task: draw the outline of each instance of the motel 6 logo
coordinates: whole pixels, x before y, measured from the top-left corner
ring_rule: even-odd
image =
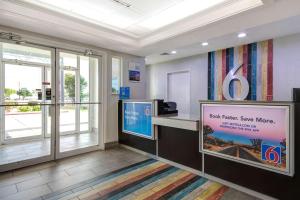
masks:
[[[272,162],[276,164],[280,164],[281,162],[281,147],[279,146],[275,146],[264,144],[262,144],[261,148],[261,152],[262,160],[267,161],[268,161]]]

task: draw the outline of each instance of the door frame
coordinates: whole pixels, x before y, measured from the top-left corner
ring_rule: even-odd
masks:
[[[8,171],[41,163],[70,156],[92,151],[105,149],[105,135],[107,127],[107,109],[108,95],[111,92],[107,90],[108,84],[107,85],[108,77],[107,79],[108,72],[107,65],[108,53],[102,50],[96,49],[94,55],[100,57],[99,62],[99,66],[100,68],[99,73],[101,73],[98,83],[101,87],[101,91],[98,93],[101,94],[101,103],[98,108],[99,113],[101,113],[98,118],[99,124],[99,143],[97,147],[90,148],[86,149],[82,149],[77,152],[66,152],[62,154],[57,154],[57,143],[59,143],[55,141],[59,134],[57,130],[58,123],[57,114],[58,114],[57,103],[57,97],[58,90],[54,91],[52,89],[52,98],[51,102],[50,111],[51,119],[55,121],[51,123],[51,148],[50,155],[45,156],[11,163],[2,165],[0,165],[0,172]],[[68,43],[56,43],[54,40],[53,42],[48,40],[39,38],[39,43],[35,43],[35,38],[31,39],[28,39],[25,44],[20,44],[23,46],[32,47],[51,51],[51,75],[52,73],[51,82],[53,86],[55,82],[54,90],[56,88],[57,82],[56,78],[59,64],[57,59],[57,51],[61,50],[65,52],[78,53],[83,55],[87,47],[82,47]],[[0,61],[4,60],[3,59],[2,54],[2,43],[7,43],[16,44],[16,42],[9,40],[4,39],[0,39]],[[2,62],[0,62],[0,71],[2,68]],[[2,109],[0,106],[0,113]],[[68,49],[65,49],[66,45]],[[0,94],[0,99],[2,96]],[[1,105],[1,98],[0,103]]]
[[[93,151],[97,150],[104,149],[104,135],[105,125],[104,127],[105,121],[105,103],[104,105],[105,99],[105,92],[104,78],[105,76],[103,64],[105,61],[103,55],[94,55],[86,56],[84,53],[70,50],[62,49],[57,48],[55,53],[56,59],[56,87],[59,88],[60,65],[59,60],[59,53],[62,52],[67,53],[74,54],[78,56],[83,56],[90,57],[98,59],[98,101],[99,102],[98,107],[98,145],[82,148],[64,152],[60,152],[60,130],[59,132],[60,126],[60,104],[59,99],[60,95],[58,89],[56,90],[56,94],[57,100],[55,104],[56,110],[56,136],[55,155],[55,159],[59,159],[76,155]],[[78,64],[78,58],[77,60],[77,66]],[[86,103],[81,103],[84,105]]]
[[[55,85],[52,83],[55,83],[55,75],[54,77],[55,71],[55,48],[51,47],[47,47],[40,45],[27,44],[23,44],[20,46],[32,47],[49,51],[51,52],[51,64],[38,63],[23,61],[12,59],[4,59],[2,53],[2,43],[8,43],[15,44],[15,42],[1,39],[0,42],[0,70],[2,77],[0,78],[5,78],[2,69],[4,68],[3,63],[18,64],[33,66],[47,66],[51,68],[51,90],[53,91],[51,101],[48,105],[43,103],[39,105],[45,105],[50,106],[49,113],[51,116],[51,128],[50,149],[50,153],[49,155],[33,158],[20,161],[13,162],[6,164],[0,165],[0,172],[17,169],[20,168],[49,161],[54,160],[55,156],[55,121],[53,116],[55,116]],[[0,101],[1,107],[0,112],[0,118],[2,118],[4,106],[1,105],[4,103],[4,99],[1,99]],[[2,81],[0,81],[1,87],[3,89],[0,93],[0,98],[4,97],[3,90],[4,90]],[[3,126],[4,120],[1,120],[0,131],[2,131],[2,126],[4,129],[5,123]],[[0,137],[2,137],[4,133],[0,133]],[[3,137],[0,141],[4,141]]]
[[[37,136],[31,136],[20,138],[10,139],[6,139],[5,136],[5,111],[0,112],[0,116],[4,118],[1,120],[3,132],[0,137],[1,138],[0,143],[1,144],[11,144],[21,142],[31,141],[38,140],[47,136],[47,134],[45,128],[47,128],[48,122],[46,118],[46,116],[47,112],[48,112],[46,107],[52,105],[47,105],[47,103],[43,100],[47,99],[43,99],[42,103],[38,103],[35,105],[41,105],[41,115],[42,119],[41,120],[41,124],[42,130],[41,135]],[[41,70],[41,78],[42,82],[44,82],[46,78],[46,72],[47,68],[51,68],[51,65],[43,64],[38,64],[29,62],[4,59],[3,59],[1,64],[0,64],[2,76],[0,80],[1,83],[0,86],[0,90],[3,91],[5,87],[5,66],[6,64],[20,66],[24,66],[40,68]],[[43,98],[45,98],[45,88],[47,88],[43,85],[41,85],[41,89],[43,94]],[[50,89],[54,90],[52,85]],[[25,102],[24,106],[28,105]],[[1,81],[2,78],[3,81]],[[0,94],[3,95],[3,93]],[[23,105],[18,105],[21,106]]]

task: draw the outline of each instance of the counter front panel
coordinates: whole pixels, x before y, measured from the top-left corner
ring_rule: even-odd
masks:
[[[203,126],[210,125],[210,128],[205,127],[207,141],[202,145],[207,145],[206,148],[200,146],[204,157],[203,161],[204,173],[233,183],[244,187],[278,199],[295,199],[295,197],[300,196],[299,186],[300,184],[300,178],[297,173],[300,171],[300,164],[299,159],[295,159],[300,156],[300,139],[297,135],[300,131],[300,123],[296,123],[300,118],[300,104],[296,104],[285,102],[241,102],[242,105],[252,106],[252,112],[254,112],[257,105],[266,105],[266,109],[274,106],[281,109],[275,109],[285,117],[275,122],[268,121],[264,126],[257,125],[254,132],[248,133],[249,129],[247,128],[246,132],[238,132],[242,134],[236,134],[232,131],[235,137],[231,137],[223,133],[212,133],[218,129],[213,123],[201,119],[201,125],[200,130],[203,131]],[[269,152],[273,155],[268,155],[267,161],[263,154],[269,153],[263,148],[264,144],[276,148],[280,148],[279,152]],[[257,122],[256,115],[260,113],[255,111],[255,114],[241,110],[238,114],[238,118],[241,115],[245,117],[253,115],[254,121]],[[234,121],[236,114],[232,108],[227,112],[226,116],[230,121]],[[235,159],[221,154],[210,152],[214,150],[218,150],[222,153],[242,157],[243,160]],[[253,124],[251,119],[246,123],[238,123],[226,128],[234,129],[240,127],[240,124],[248,124],[254,128]],[[265,109],[263,115],[270,120],[278,118],[275,113],[268,115]],[[235,105],[240,102],[204,102],[211,104],[224,104]],[[211,117],[219,121],[216,125],[222,124],[222,120],[218,119],[218,113],[214,113]],[[285,109],[287,105],[289,109],[287,116]],[[223,113],[219,113],[221,118]],[[276,129],[272,130],[275,125]],[[204,150],[209,148],[210,151]],[[272,132],[264,132],[270,130]],[[213,136],[221,136],[216,138]],[[249,159],[251,162],[244,159]],[[276,126],[282,126],[281,128]]]
[[[202,170],[202,157],[198,150],[199,144],[199,135],[198,131],[195,131],[184,129],[175,128],[167,126],[158,126],[158,156],[163,158],[180,164],[200,171]]]
[[[149,117],[147,116],[149,111],[144,112],[145,109],[156,109],[154,108],[148,108],[149,105],[153,105],[152,101],[141,101],[141,103],[145,103],[146,104],[141,104],[141,114],[145,114],[144,116],[140,117],[136,117],[136,116],[136,114],[130,113],[129,113],[127,117],[135,117],[137,119],[130,122],[127,121],[125,126],[124,128],[123,122],[124,118],[123,117],[124,110],[123,109],[123,101],[121,99],[118,104],[118,113],[119,119],[118,117],[119,124],[118,122],[119,136],[119,143],[151,154],[156,155],[156,140],[154,140],[153,128],[152,127],[152,122],[150,121],[149,125]],[[128,102],[130,103],[126,104],[128,109],[129,110],[133,111],[131,101],[124,101],[124,102]],[[141,128],[138,126],[141,121],[147,127]],[[151,116],[150,115],[150,119],[151,120]]]

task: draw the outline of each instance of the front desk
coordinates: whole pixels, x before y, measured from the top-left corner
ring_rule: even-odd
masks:
[[[158,138],[157,142],[158,146],[158,151],[157,155],[160,157],[177,163],[200,171],[202,170],[202,156],[199,152],[199,116],[184,115],[178,114],[180,115],[162,115],[153,117],[153,124],[157,126],[157,130]]]
[[[181,115],[164,115],[157,110],[152,117],[152,123],[154,127],[155,139],[143,138],[122,132],[121,126],[119,123],[119,131],[120,143],[151,154],[160,159],[166,160],[197,171],[202,176],[226,183],[232,186],[240,186],[265,195],[279,199],[296,199],[295,195],[300,196],[299,186],[300,184],[300,178],[297,173],[300,169],[300,163],[298,158],[300,154],[300,140],[296,133],[300,131],[300,123],[293,123],[300,120],[300,106],[298,103],[280,102],[252,102],[202,101],[199,116]],[[218,132],[214,133],[215,125],[219,123],[224,130],[227,128],[234,130],[233,133],[238,129],[243,130],[242,127],[248,132],[252,126],[253,135],[246,134],[248,138],[242,138],[239,134],[235,134],[236,137],[230,138],[225,134]],[[205,112],[212,112],[209,118],[214,119],[211,121],[205,119],[203,107],[204,104],[209,106],[214,105]],[[221,121],[222,115],[224,119],[234,122],[232,125]],[[266,136],[258,136],[262,132],[268,133]],[[119,108],[120,120],[122,122],[122,113]],[[221,105],[218,112],[213,108]],[[259,117],[256,120],[256,116],[266,116],[263,120]],[[236,112],[234,106],[241,106]],[[243,123],[238,123],[241,116]],[[215,137],[224,134],[221,138]],[[248,116],[254,116],[253,120]],[[207,129],[207,125],[212,126]],[[276,148],[281,145],[280,149]],[[118,106],[122,106],[121,102]],[[273,130],[268,132],[268,129]]]
[[[119,136],[118,134],[119,139],[119,143],[145,152],[153,155],[157,155],[156,144],[156,137],[154,131],[154,126],[152,125],[152,121],[151,117],[157,115],[158,111],[158,104],[157,100],[120,100],[118,104],[118,122]],[[136,129],[133,124],[126,124],[125,117],[132,118],[136,120],[131,120],[136,122]],[[143,123],[147,126],[146,130],[138,130],[141,124]],[[143,113],[143,109],[147,109],[147,113]],[[137,109],[135,105],[139,106]],[[127,115],[125,116],[125,112]],[[144,107],[141,106],[144,105]]]
[[[276,132],[280,133],[287,130],[287,138],[279,137],[269,138],[269,136],[265,136],[262,140],[261,145],[264,145],[264,140],[272,142],[265,145],[270,145],[278,146],[282,145],[286,146],[281,149],[287,152],[281,152],[282,160],[278,165],[275,165],[271,162],[262,161],[264,156],[253,158],[253,152],[257,154],[259,151],[263,151],[263,148],[258,147],[250,152],[249,148],[244,143],[241,138],[239,146],[246,150],[239,150],[239,157],[242,157],[242,154],[248,152],[247,155],[243,155],[245,159],[237,159],[230,156],[215,154],[202,148],[204,157],[204,165],[203,174],[208,177],[215,177],[257,192],[279,199],[297,199],[300,194],[299,187],[300,181],[299,172],[300,168],[298,156],[299,158],[300,140],[296,133],[300,132],[300,124],[295,122],[299,121],[300,117],[300,105],[296,103],[282,102],[220,102],[203,101],[201,105],[205,104],[212,105],[230,105],[228,106],[240,105],[244,107],[254,106],[251,110],[255,110],[255,106],[262,106],[273,107],[276,109],[279,107],[278,111],[285,112],[285,108],[288,107],[288,112],[284,118],[277,117],[278,112],[269,112],[265,108],[260,115],[265,116],[265,120],[257,119],[254,118],[254,121],[258,120],[258,122],[264,124],[265,128],[269,122],[268,119],[275,119],[272,123],[276,125],[277,123],[283,125],[285,120],[286,126],[284,127],[277,126],[276,129],[268,133],[270,135]],[[215,112],[221,111],[220,115],[225,112],[228,115],[225,117],[235,116],[236,112],[233,107],[226,110],[222,107]],[[238,116],[256,116],[255,112],[251,113],[250,111],[240,110]],[[203,126],[207,124],[204,115],[201,121]],[[285,145],[284,144],[275,140],[283,140],[286,139]],[[255,136],[249,136],[253,139],[259,138],[256,134]],[[258,159],[263,163],[257,163]],[[247,144],[251,145],[251,141]],[[272,166],[268,165],[266,164],[272,164]]]

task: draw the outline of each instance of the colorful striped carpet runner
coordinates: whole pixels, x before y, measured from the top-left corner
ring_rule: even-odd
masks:
[[[204,178],[153,159],[149,159],[133,165],[91,179],[68,187],[62,190],[51,193],[41,197],[43,199],[49,200],[60,199],[84,199],[88,200],[99,199],[109,199],[113,200],[122,199],[143,199],[147,200],[164,199],[176,200],[181,199],[217,200],[222,198],[230,189],[222,184],[210,181]]]
[[[208,100],[224,100],[222,89],[223,81],[230,70],[236,66],[243,65],[237,73],[244,76],[248,80],[249,86],[249,93],[247,100],[273,101],[273,40],[267,40],[269,41],[264,41],[227,49],[220,50],[208,53]],[[232,81],[229,88],[229,92],[232,97],[239,96],[241,89],[240,83],[237,81]]]

